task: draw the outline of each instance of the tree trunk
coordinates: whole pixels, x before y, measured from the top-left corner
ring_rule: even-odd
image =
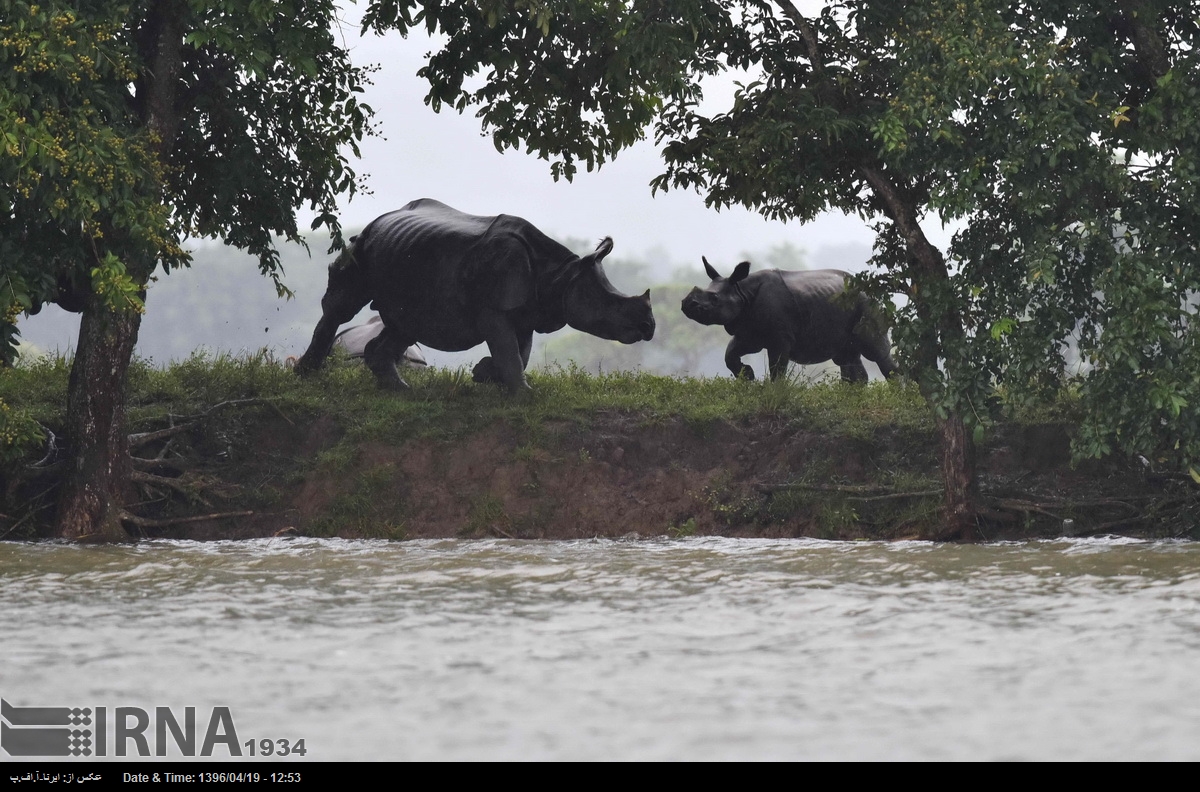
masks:
[[[95,293],[87,294],[78,342],[68,388],[68,432],[73,451],[72,467],[65,480],[58,504],[58,529],[61,537],[70,540],[117,541],[129,538],[120,523],[130,486],[132,464],[128,449],[125,404],[127,376],[141,321],[141,314],[131,310],[118,312],[106,306]],[[177,108],[188,5],[184,0],[158,0],[149,4],[134,41],[144,66],[137,79],[130,108],[139,116],[150,134],[156,155],[165,168],[174,145],[181,118]],[[144,287],[156,265],[154,258],[137,252],[141,246],[130,240],[120,245],[122,234],[111,228],[104,239],[119,241],[113,250],[124,262],[131,277]]]
[[[127,375],[141,321],[141,314],[134,311],[115,312],[94,295],[89,295],[80,326],[79,338],[68,386],[68,434],[72,449],[72,466],[65,478],[58,505],[58,530],[61,538],[77,541],[119,541],[128,539],[121,520],[132,468],[127,442],[125,402]]]
[[[911,372],[922,385],[923,395],[932,402],[936,394],[925,391],[926,384],[935,372],[943,349],[957,347],[964,334],[961,316],[944,293],[950,276],[943,255],[926,237],[918,222],[916,206],[879,167],[868,165],[859,168],[903,239],[910,259],[910,273],[918,316],[925,329],[918,355],[918,371]],[[974,442],[959,411],[951,409],[945,417],[936,419],[942,454],[942,471],[945,490],[944,526],[937,538],[969,541],[974,538],[979,505]],[[949,379],[954,380],[956,360],[944,355]]]
[[[976,460],[974,443],[961,417],[953,412],[946,419],[938,421],[942,458],[942,472],[945,495],[944,506],[944,530],[936,539],[970,541],[975,539],[979,496],[976,478]]]
[[[930,300],[949,280],[949,273],[940,250],[928,240],[919,224],[919,205],[911,192],[903,189],[883,164],[872,156],[864,156],[858,169],[878,200],[883,212],[892,222],[904,241],[911,265],[910,273],[914,290],[912,297],[928,334],[923,340],[918,366],[930,373],[936,371],[938,359],[948,342],[961,340],[964,332],[961,316],[952,304],[931,305]],[[945,489],[944,531],[937,538],[968,540],[973,539],[978,507],[974,443],[959,412],[951,411],[946,418],[937,420],[942,452],[942,470]],[[790,0],[775,0],[784,13],[797,27],[802,45],[815,75],[814,87],[822,102],[842,110],[848,101],[843,86],[827,75],[816,29]],[[920,382],[927,399],[935,395],[924,391],[928,379],[917,372],[910,372]],[[946,359],[950,377],[954,377],[953,360]],[[873,145],[863,150],[875,150]],[[938,310],[936,318],[930,314]]]

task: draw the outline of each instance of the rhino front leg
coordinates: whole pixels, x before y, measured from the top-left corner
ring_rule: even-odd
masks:
[[[510,319],[503,313],[486,308],[480,315],[479,326],[491,353],[490,362],[485,371],[484,363],[490,359],[481,360],[474,372],[476,381],[500,381],[509,391],[514,393],[529,389],[524,374],[524,368],[528,353],[525,347],[525,337],[517,331]],[[531,346],[531,332],[528,342]]]
[[[486,356],[475,365],[472,371],[473,381],[480,383],[488,383],[503,384],[504,382],[501,372],[491,356]],[[522,364],[522,371],[527,368],[531,352],[533,334],[531,330],[518,339],[518,345],[520,357]]]
[[[752,367],[743,364],[741,360],[744,355],[761,351],[762,347],[737,336],[735,336],[730,342],[726,349],[725,358],[726,365],[735,378],[744,379],[751,381],[756,380]]]

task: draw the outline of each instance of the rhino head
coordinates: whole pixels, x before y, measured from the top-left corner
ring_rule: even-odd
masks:
[[[568,324],[577,330],[606,339],[628,344],[651,339],[656,329],[651,307],[649,289],[641,296],[627,296],[616,290],[605,276],[601,261],[613,248],[612,238],[605,237],[593,253],[583,257],[574,265],[577,269],[563,297],[564,316]]]
[[[749,275],[750,262],[746,261],[739,263],[728,278],[723,278],[709,263],[706,258],[702,257],[706,273],[711,279],[711,283],[704,288],[694,287],[682,301],[681,308],[685,316],[699,323],[707,325],[729,325],[737,320],[747,304],[747,296],[738,284]]]

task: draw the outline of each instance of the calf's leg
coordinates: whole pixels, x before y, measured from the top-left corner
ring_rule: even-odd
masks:
[[[752,342],[743,337],[735,336],[728,345],[725,354],[725,364],[735,378],[745,379],[751,381],[756,379],[752,367],[742,364],[741,359],[744,355],[758,352],[762,350],[763,346]]]
[[[533,332],[532,330],[527,332],[518,334],[518,339],[519,351],[522,363],[522,370],[527,369],[531,353]]]
[[[768,347],[768,359],[770,378],[773,381],[782,379],[786,377],[790,358],[790,346],[778,346],[776,347]]]
[[[868,313],[857,323],[852,332],[856,345],[861,356],[877,364],[885,378],[890,379],[896,374],[896,366],[891,357],[890,348],[886,327],[881,320],[872,313]]]
[[[861,359],[856,353],[852,358],[848,357],[835,359],[834,361],[840,368],[842,381],[856,383],[867,383],[869,378],[866,370],[861,361]]]

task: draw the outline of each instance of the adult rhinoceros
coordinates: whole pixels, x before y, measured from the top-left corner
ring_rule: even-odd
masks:
[[[474,368],[476,381],[502,382],[512,392],[528,387],[524,376],[534,332],[549,333],[568,325],[580,331],[628,344],[652,338],[655,327],[648,293],[633,297],[616,292],[606,277],[600,262],[612,249],[612,238],[605,238],[593,253],[580,258],[521,218],[505,215],[486,217],[465,214],[434,200],[420,199],[374,220],[330,266],[328,286],[322,301],[323,316],[317,325],[309,347],[296,366],[301,374],[319,368],[331,350],[337,326],[349,320],[369,301],[382,317],[384,331],[366,346],[364,359],[384,388],[407,388],[393,365],[403,350],[415,343],[446,351],[461,351],[486,341],[491,353]]]
[[[732,338],[726,350],[725,363],[734,376],[754,379],[753,369],[740,361],[744,355],[767,349],[771,379],[784,376],[789,360],[801,364],[814,364],[831,360],[841,368],[842,380],[864,382],[868,379],[861,357],[875,362],[886,378],[895,373],[885,326],[865,295],[846,291],[848,273],[837,270],[789,271],[769,269],[749,274],[750,262],[741,262],[728,278],[724,278],[703,258],[705,269],[712,281],[705,289],[695,288],[681,301],[684,315],[705,325],[723,325]]]

